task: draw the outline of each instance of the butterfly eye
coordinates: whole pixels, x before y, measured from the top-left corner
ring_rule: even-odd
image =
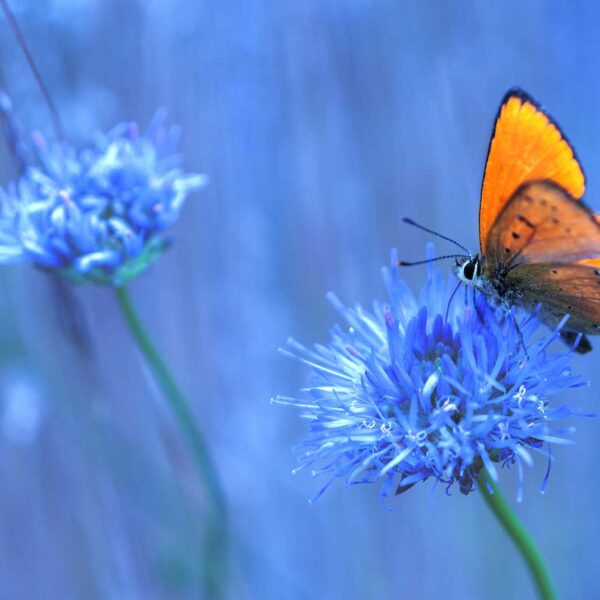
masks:
[[[468,280],[472,280],[475,275],[475,273],[476,267],[475,262],[470,260],[470,261],[466,262],[463,268],[463,273],[464,277]]]

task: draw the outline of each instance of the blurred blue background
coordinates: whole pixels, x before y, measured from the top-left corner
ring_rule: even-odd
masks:
[[[508,87],[518,83],[548,107],[577,148],[588,176],[588,203],[600,209],[600,55],[598,48],[600,4],[593,2],[470,2],[371,0],[200,1],[196,0],[24,0],[12,3],[73,140],[82,141],[124,119],[147,123],[160,105],[184,128],[182,150],[188,170],[210,174],[211,184],[191,198],[174,230],[176,245],[149,273],[131,284],[131,292],[153,336],[168,358],[208,439],[227,491],[235,548],[232,598],[374,598],[467,599],[533,598],[533,590],[522,563],[479,496],[445,495],[441,487],[431,503],[429,483],[393,500],[391,512],[381,509],[377,486],[355,487],[333,486],[315,507],[306,502],[320,486],[308,473],[290,474],[297,461],[290,448],[305,437],[305,426],[294,410],[269,404],[273,394],[295,395],[306,375],[301,366],[276,353],[289,334],[308,344],[327,340],[327,330],[338,318],[323,296],[332,289],[348,304],[386,297],[379,273],[394,246],[405,259],[422,257],[427,235],[402,225],[401,218],[409,215],[477,249],[477,209],[487,144],[498,103]],[[199,598],[198,540],[203,524],[203,496],[185,446],[126,331],[110,290],[82,286],[75,291],[94,341],[92,356],[83,356],[63,334],[51,279],[29,267],[15,266],[0,271],[0,596],[4,598]],[[543,549],[565,598],[599,597],[597,566],[600,556],[598,422],[581,419],[571,447],[558,448],[547,494],[537,493],[546,466],[542,461],[526,475],[525,500],[517,509]],[[50,133],[48,114],[5,21],[0,21],[0,85],[10,93],[22,124]],[[593,410],[598,406],[598,350],[574,362],[592,386],[572,394],[572,402]],[[16,176],[5,146],[0,154],[0,174],[3,185]],[[503,485],[513,499],[517,472],[502,472]],[[408,269],[405,276],[416,287],[424,280],[425,269]]]

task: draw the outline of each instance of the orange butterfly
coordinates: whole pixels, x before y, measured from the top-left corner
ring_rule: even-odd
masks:
[[[528,94],[519,89],[510,89],[501,103],[490,143],[482,187],[479,218],[480,254],[463,257],[457,263],[456,274],[462,282],[472,285],[504,307],[519,305],[531,311],[541,303],[540,318],[550,326],[556,326],[565,314],[571,315],[560,335],[567,343],[574,344],[578,334],[600,334],[600,217],[579,201],[585,192],[585,176],[573,149],[556,123]],[[584,335],[575,350],[580,353],[588,352],[593,347]]]

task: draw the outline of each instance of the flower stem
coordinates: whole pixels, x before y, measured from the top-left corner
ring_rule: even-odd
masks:
[[[187,442],[198,473],[203,484],[208,506],[207,524],[204,551],[203,573],[207,596],[211,598],[220,597],[224,592],[224,582],[228,564],[227,519],[225,497],[215,468],[202,435],[196,424],[191,410],[168,368],[146,332],[138,316],[125,286],[115,288],[120,309],[139,348],[153,373],[160,388],[167,400],[179,427]]]
[[[526,562],[534,581],[541,599],[546,600],[558,600],[558,596],[549,571],[540,552],[525,528],[487,471],[482,469],[477,480],[479,488],[486,502],[515,544]]]

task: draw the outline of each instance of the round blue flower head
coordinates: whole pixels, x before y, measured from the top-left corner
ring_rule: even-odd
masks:
[[[189,193],[205,184],[204,176],[183,173],[178,166],[178,157],[174,153],[179,132],[177,128],[163,126],[164,114],[159,113],[144,135],[140,135],[135,124],[122,124],[105,136],[99,136],[94,145],[80,152],[65,144],[48,145],[40,135],[34,138],[38,158],[37,165],[27,167],[21,179],[6,192],[1,192],[2,213],[0,217],[0,261],[28,260],[44,269],[59,272],[76,280],[115,285],[121,285],[145,270],[169,245],[164,231],[176,220]]]
[[[553,407],[548,399],[559,392],[584,384],[567,366],[573,352],[552,343],[558,338],[558,330],[548,333],[534,316],[526,316],[518,322],[513,314],[489,304],[484,294],[457,294],[448,309],[448,302],[457,282],[453,276],[447,281],[440,271],[430,268],[428,279],[417,300],[399,276],[395,251],[389,269],[383,269],[389,296],[388,305],[375,304],[372,313],[358,306],[348,309],[332,294],[328,298],[348,323],[349,328],[334,327],[329,344],[309,350],[291,339],[285,353],[300,359],[311,368],[310,386],[305,390],[309,399],[277,398],[277,402],[298,407],[309,424],[310,436],[302,446],[301,468],[312,466],[314,475],[325,475],[328,480],[315,499],[338,477],[350,484],[383,481],[382,496],[404,492],[417,483],[431,478],[450,487],[456,482],[464,495],[477,488],[476,478],[484,466],[495,480],[498,467],[518,466],[520,500],[522,485],[522,463],[531,464],[533,452],[543,454],[551,464],[550,443],[565,443],[572,430],[553,428],[554,422],[579,412],[564,405]]]

